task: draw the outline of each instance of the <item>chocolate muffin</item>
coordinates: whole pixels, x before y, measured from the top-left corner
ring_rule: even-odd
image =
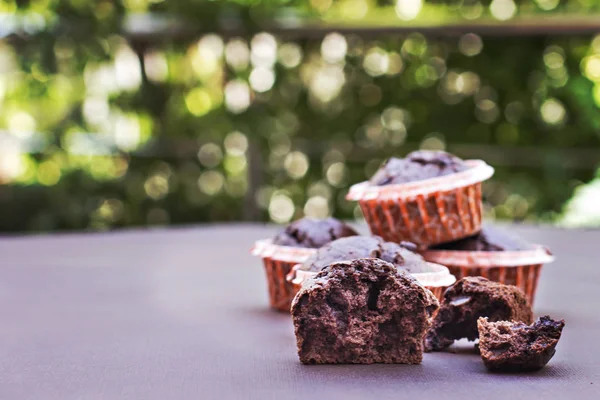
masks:
[[[431,250],[444,250],[467,251],[516,251],[531,250],[534,246],[518,238],[508,234],[498,229],[488,226],[484,226],[482,230],[479,234],[460,240],[438,245],[431,248]]]
[[[488,317],[490,321],[520,321],[528,324],[532,322],[532,312],[531,307],[524,294],[518,287],[493,282],[481,277],[465,277],[445,291],[440,310],[433,322],[433,326],[427,334],[425,346],[427,351],[437,351],[448,347],[456,340],[466,338],[471,341],[479,337],[477,325],[477,320],[481,317]]]
[[[410,273],[426,272],[429,271],[429,266],[420,255],[414,252],[416,246],[409,242],[396,243],[383,241],[380,237],[374,236],[356,236],[339,239],[331,242],[319,249],[316,254],[311,257],[303,264],[302,269],[308,271],[318,272],[328,265],[335,262],[360,258],[375,258],[382,259],[393,264],[398,268]]]
[[[538,370],[544,367],[555,354],[555,350],[565,324],[564,320],[556,321],[545,315],[531,325],[518,322],[501,321],[489,323],[487,318],[478,319],[479,345],[481,356],[486,367],[491,371],[508,372],[521,372]]]
[[[358,233],[350,226],[334,218],[317,219],[305,217],[290,224],[272,240],[277,245],[310,248],[319,248],[328,243],[339,238],[358,235]]]
[[[390,363],[418,364],[422,361],[423,338],[431,322],[431,315],[440,307],[434,295],[407,273],[382,260],[370,258],[333,263],[322,270],[299,291],[292,303],[292,314],[300,361],[305,364],[325,364],[348,363],[357,364]]]
[[[410,153],[403,159],[395,158],[390,158],[386,162],[373,176],[370,180],[371,185],[375,185],[380,186],[392,184],[399,184],[422,180],[447,175],[466,170],[468,166],[463,160],[451,154],[441,151],[432,151],[423,150]]]

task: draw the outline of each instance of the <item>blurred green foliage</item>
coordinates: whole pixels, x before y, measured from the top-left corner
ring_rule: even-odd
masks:
[[[0,6],[0,188],[0,231],[91,229],[205,221],[266,220],[282,222],[305,215],[361,218],[356,206],[343,198],[349,186],[370,176],[385,158],[419,148],[444,148],[466,158],[483,158],[496,167],[495,177],[483,186],[488,218],[555,220],[576,187],[591,179],[600,157],[600,37],[554,35],[484,37],[474,34],[425,37],[418,30],[405,34],[378,32],[378,26],[400,24],[431,26],[444,22],[501,21],[551,14],[559,20],[597,11],[597,2],[548,0],[440,1],[310,0],[163,1],[135,0],[86,2],[78,0],[5,1]],[[363,25],[374,29],[327,33],[326,24],[341,26]]]

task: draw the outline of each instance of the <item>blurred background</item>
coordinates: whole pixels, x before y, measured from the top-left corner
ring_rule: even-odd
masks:
[[[355,204],[343,199],[350,185],[368,178],[388,156],[400,156],[418,148],[445,149],[461,157],[485,159],[497,169],[494,178],[484,184],[485,211],[489,219],[540,221],[569,226],[600,226],[600,35],[600,2],[593,0],[303,0],[162,1],[158,0],[3,0],[0,4],[0,232],[103,230],[124,227],[226,221],[272,221],[283,224],[300,216],[363,218]]]

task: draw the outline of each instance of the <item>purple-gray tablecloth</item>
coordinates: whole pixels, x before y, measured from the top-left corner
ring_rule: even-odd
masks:
[[[471,352],[472,345],[465,344],[453,353],[426,354],[422,365],[324,366],[302,366],[297,359],[290,317],[269,311],[261,262],[247,251],[255,239],[271,236],[275,228],[255,225],[224,225],[182,229],[0,239],[0,400],[44,399],[287,399],[313,398],[336,399],[385,398],[464,399],[600,399],[600,314],[598,310],[600,231],[570,231],[553,228],[515,227],[526,238],[549,245],[558,260],[544,269],[535,307],[536,315],[549,314],[568,322],[554,358],[542,372],[519,375],[488,374],[478,356]]]

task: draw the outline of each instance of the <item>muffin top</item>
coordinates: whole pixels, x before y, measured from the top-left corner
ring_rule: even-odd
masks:
[[[380,186],[392,184],[399,184],[411,182],[448,175],[469,169],[465,161],[451,154],[441,151],[433,151],[421,150],[409,153],[405,158],[390,158],[385,163],[373,176],[370,180],[371,185]]]
[[[358,233],[350,226],[334,218],[321,219],[317,219],[305,217],[290,224],[281,232],[274,237],[273,243],[277,245],[310,248],[319,248],[333,240],[345,237],[358,235]]]
[[[416,249],[415,245],[409,242],[403,242],[400,244],[390,242],[386,242],[381,238],[377,236],[354,236],[335,240],[319,249],[316,254],[309,258],[302,266],[303,270],[316,272],[320,271],[325,267],[335,262],[352,260],[362,258],[377,258],[394,264],[397,268],[410,273],[430,272],[431,268],[427,262],[418,254],[412,251]]]
[[[467,238],[452,242],[438,245],[431,248],[433,250],[477,251],[517,251],[530,250],[535,247],[519,238],[510,235],[500,230],[485,225],[479,234]]]

